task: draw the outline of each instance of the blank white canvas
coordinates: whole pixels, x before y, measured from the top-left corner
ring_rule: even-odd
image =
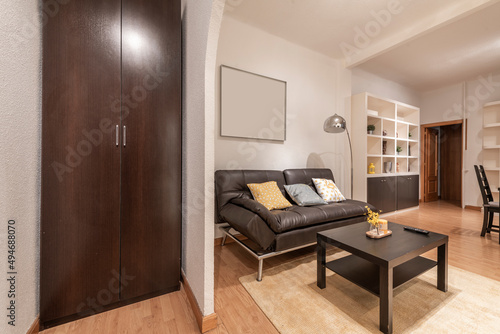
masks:
[[[286,113],[286,82],[240,70],[225,66],[221,66],[221,136],[237,137],[283,141],[286,139],[285,133]]]

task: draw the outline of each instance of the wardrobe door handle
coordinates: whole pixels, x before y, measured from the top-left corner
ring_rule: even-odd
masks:
[[[123,126],[123,146],[126,147],[126,137],[127,139],[126,134],[126,126]]]
[[[119,125],[116,125],[115,131],[116,129],[116,135],[115,140],[117,148],[119,145]]]

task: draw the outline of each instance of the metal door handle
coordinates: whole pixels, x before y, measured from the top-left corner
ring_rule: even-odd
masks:
[[[115,127],[116,132],[116,136],[115,140],[117,148],[119,145],[119,125],[116,125],[116,129]]]
[[[126,144],[126,137],[127,139],[126,134],[126,126],[123,126],[123,145],[125,148]]]

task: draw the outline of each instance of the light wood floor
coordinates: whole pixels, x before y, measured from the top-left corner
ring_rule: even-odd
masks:
[[[390,221],[426,229],[449,235],[449,264],[496,280],[500,280],[500,249],[498,232],[483,238],[479,236],[482,223],[482,212],[470,210],[463,210],[452,203],[440,201],[422,204],[419,208],[387,216]],[[162,296],[46,330],[42,334],[93,333],[199,333],[194,316],[191,312],[185,293],[181,291]],[[256,273],[257,261],[236,244],[230,243],[223,247],[215,246],[215,309],[218,316],[218,327],[208,333],[278,333],[239,282],[238,278],[245,275]],[[314,246],[282,255],[264,261],[264,269],[314,253]],[[425,255],[435,259],[435,250]]]

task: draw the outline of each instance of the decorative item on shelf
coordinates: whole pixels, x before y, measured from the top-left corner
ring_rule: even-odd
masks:
[[[400,154],[403,150],[401,146],[397,146],[396,150],[398,155],[400,155]]]
[[[387,173],[391,173],[392,171],[392,162],[384,162],[384,172]]]
[[[411,156],[411,146],[408,146],[408,156]]]
[[[408,138],[411,138],[412,137],[412,133],[410,131],[408,134]]]
[[[396,172],[399,173],[400,171],[400,166],[399,162],[397,163],[396,164]]]
[[[387,136],[388,132],[387,134],[387,130],[383,130],[383,136]]]
[[[375,174],[375,165],[372,163],[371,162],[368,168],[368,174]]]
[[[368,125],[367,128],[368,134],[373,134],[373,132],[376,128],[375,125]]]
[[[387,221],[385,220],[379,219],[379,213],[382,211],[374,212],[367,206],[364,207],[368,210],[365,214],[367,217],[367,221],[370,225],[370,229],[366,232],[366,236],[373,239],[379,239],[391,235],[393,232],[387,229]]]
[[[383,155],[386,155],[387,153],[387,141],[383,141]]]
[[[408,166],[408,172],[411,172],[411,168],[412,167]]]

